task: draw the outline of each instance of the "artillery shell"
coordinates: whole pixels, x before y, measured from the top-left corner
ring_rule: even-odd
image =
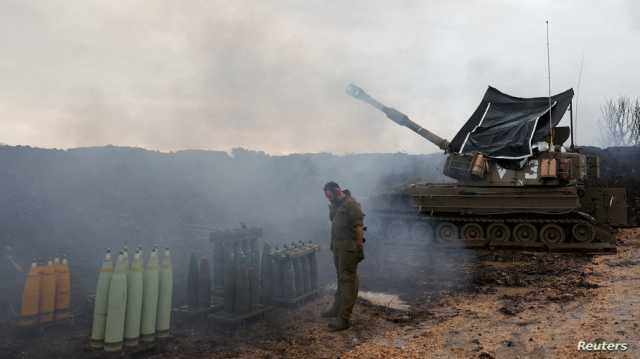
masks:
[[[69,318],[71,316],[70,309],[70,296],[71,282],[69,266],[66,258],[63,258],[62,262],[55,268],[56,282],[55,307],[55,312],[54,314],[55,320],[61,320]]]
[[[141,339],[145,342],[153,342],[155,339],[156,324],[158,303],[159,283],[159,271],[158,273],[159,260],[156,247],[154,248],[149,257],[143,276],[143,301],[142,310],[141,333]]]
[[[260,302],[263,304],[267,304],[270,302],[272,294],[272,285],[273,281],[272,276],[273,276],[272,272],[271,247],[265,243],[262,254],[261,261],[260,286],[261,292]]]
[[[111,258],[111,254],[109,250],[107,250],[98,277],[96,288],[96,293],[94,303],[94,310],[90,345],[95,348],[102,348],[104,344],[105,331],[107,311],[109,286],[113,272],[113,264]]]
[[[143,262],[141,249],[138,249],[133,258],[127,279],[127,303],[125,323],[125,331],[124,338],[126,346],[137,346],[139,339],[142,313],[143,295]]]
[[[236,301],[235,296],[235,289],[236,283],[235,277],[237,257],[235,251],[230,251],[228,256],[225,259],[224,268],[224,311],[228,313],[233,313],[235,310],[235,305]]]
[[[117,351],[122,349],[124,334],[126,306],[127,302],[127,277],[126,273],[127,267],[127,259],[122,252],[118,257],[109,287],[107,310],[107,316],[105,330],[104,351]]]
[[[295,291],[295,296],[297,297],[303,295],[304,290],[303,269],[300,257],[293,257],[292,260],[294,269]]]
[[[55,307],[55,287],[56,283],[55,272],[53,261],[49,260],[46,267],[43,267],[41,271],[42,274],[40,278],[40,289],[39,293],[40,297],[39,302],[40,311],[39,315],[40,319],[40,323],[44,323],[52,321]]]
[[[34,259],[31,265],[31,267],[25,282],[25,285],[23,290],[20,317],[17,325],[25,327],[34,325],[38,323],[39,308],[41,267],[38,266],[36,260]]]
[[[288,298],[294,298],[296,295],[295,272],[293,262],[290,258],[286,258],[283,262],[283,297]]]
[[[198,285],[198,307],[203,308],[208,308],[210,304],[211,298],[211,281],[209,261],[205,257],[200,260],[199,274]]]
[[[173,280],[173,276],[171,258],[169,248],[165,249],[160,268],[159,275],[159,290],[157,314],[156,329],[156,334],[158,338],[163,338],[169,335],[172,306]]]
[[[248,264],[249,258],[241,250],[238,255],[236,269],[236,286],[235,290],[236,296],[235,314],[244,314],[250,312],[250,289]]]

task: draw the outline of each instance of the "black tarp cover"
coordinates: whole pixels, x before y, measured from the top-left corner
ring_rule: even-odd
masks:
[[[453,139],[449,146],[449,152],[462,153],[480,152],[487,156],[498,159],[513,160],[521,160],[532,155],[532,145],[545,140],[549,133],[549,97],[527,98],[518,98],[503,93],[494,88],[489,86],[480,104],[470,118]],[[551,120],[554,127],[559,123],[571,102],[574,90],[570,89],[551,97]]]

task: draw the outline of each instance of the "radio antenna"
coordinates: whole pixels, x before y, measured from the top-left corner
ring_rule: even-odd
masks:
[[[552,121],[551,111],[552,107],[551,102],[551,85],[550,62],[550,58],[549,35],[549,20],[545,20],[546,28],[547,49],[547,53],[548,85],[548,101],[549,109],[548,107],[549,119],[549,145],[550,143],[549,150],[550,152],[554,152],[553,136]]]
[[[573,128],[572,130],[577,141],[577,132],[575,129],[577,127],[578,117],[578,111],[580,104],[579,99],[580,101],[580,95],[581,93],[580,89],[581,85],[581,81],[583,70],[584,58],[584,54],[583,52],[580,64],[577,87],[576,92],[576,100],[575,117],[574,130]]]

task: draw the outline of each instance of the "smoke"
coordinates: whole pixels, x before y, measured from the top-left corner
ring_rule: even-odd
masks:
[[[326,281],[335,279],[328,248],[330,227],[327,204],[322,189],[325,182],[333,180],[350,189],[354,197],[363,204],[366,213],[371,211],[370,198],[380,193],[396,190],[412,181],[440,181],[443,155],[365,154],[340,156],[329,154],[302,154],[279,156],[237,148],[230,153],[206,151],[182,151],[175,153],[162,153],[132,148],[110,147],[82,148],[64,151],[7,146],[0,148],[1,181],[5,189],[0,197],[0,245],[13,244],[19,262],[27,267],[33,257],[44,259],[66,254],[75,272],[86,273],[73,288],[81,298],[91,293],[100,259],[107,248],[117,250],[126,244],[132,249],[141,246],[147,250],[155,245],[171,247],[177,278],[186,278],[187,262],[191,253],[209,257],[212,249],[207,236],[212,229],[233,229],[243,224],[263,228],[263,239],[274,245],[311,240],[323,247],[321,278]],[[176,284],[178,294],[185,282],[178,280]]]
[[[66,148],[109,144],[135,146],[163,150],[202,148],[227,150],[239,146],[275,153],[318,152],[432,152],[436,148],[384,119],[380,114],[344,95],[344,85],[353,81],[384,102],[403,111],[443,137],[451,138],[471,114],[488,84],[522,97],[546,95],[546,64],[544,20],[551,19],[552,91],[557,92],[576,85],[580,58],[585,57],[580,111],[578,143],[587,144],[596,140],[598,111],[604,98],[620,95],[637,96],[639,80],[634,67],[640,56],[630,45],[637,36],[638,28],[632,1],[618,1],[602,7],[598,4],[539,2],[528,4],[406,1],[392,6],[385,2],[297,2],[284,0],[274,3],[197,1],[186,4],[169,0],[153,2],[134,1],[117,7],[107,2],[5,2],[0,17],[0,44],[4,51],[0,63],[0,129],[3,143]]]

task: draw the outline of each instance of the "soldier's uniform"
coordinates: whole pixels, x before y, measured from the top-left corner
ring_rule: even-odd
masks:
[[[363,219],[364,215],[359,204],[352,197],[346,197],[340,203],[330,206],[330,218],[332,223],[331,230],[331,250],[333,254],[337,277],[337,288],[332,309],[329,311],[334,311],[343,319],[348,321],[357,298],[359,281],[358,280],[357,269],[358,263],[364,259],[363,249],[356,243],[356,226],[363,226]]]

